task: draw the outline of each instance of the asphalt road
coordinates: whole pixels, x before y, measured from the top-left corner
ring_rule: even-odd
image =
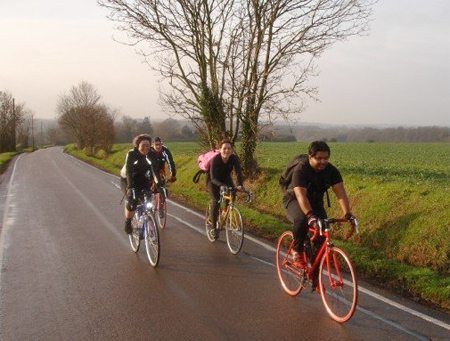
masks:
[[[132,252],[123,229],[123,212],[119,202],[121,198],[117,177],[105,173],[64,154],[61,148],[56,147],[18,156],[1,178],[0,191],[0,212],[2,217],[0,232],[0,340],[108,340],[112,339],[157,340],[346,340],[441,340],[450,339],[450,315],[426,308],[415,303],[380,291],[361,282],[359,308],[351,320],[342,326],[330,319],[323,306],[320,295],[306,291],[294,299],[285,294],[279,285],[275,267],[273,245],[252,238],[245,241],[242,252],[236,256],[230,254],[223,239],[211,245],[204,236],[202,215],[173,202],[169,204],[169,216],[166,229],[161,232],[161,260],[157,270],[150,267],[143,247],[137,255]]]

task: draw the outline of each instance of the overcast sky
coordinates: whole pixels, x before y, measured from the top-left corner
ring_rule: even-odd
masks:
[[[341,124],[438,125],[450,126],[450,0],[380,0],[374,7],[374,14],[369,35],[338,43],[326,52],[318,62],[320,75],[310,81],[319,87],[320,103],[308,102],[308,108],[297,118],[301,122],[315,122]],[[165,117],[158,103],[158,76],[144,63],[134,48],[117,43],[112,38],[118,35],[111,22],[106,19],[106,10],[98,6],[94,0],[18,0],[12,1],[0,0],[0,91],[7,90],[12,93],[18,102],[25,102],[38,118],[54,118],[56,105],[59,96],[83,80],[93,84],[102,96],[105,103],[125,114],[136,117],[150,116],[155,119]]]

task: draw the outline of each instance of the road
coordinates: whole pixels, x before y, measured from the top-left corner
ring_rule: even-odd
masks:
[[[203,233],[202,215],[174,202],[170,202],[167,228],[161,232],[161,260],[157,270],[150,267],[143,247],[137,255],[131,251],[123,227],[122,207],[118,204],[121,198],[117,177],[107,174],[63,153],[61,148],[56,147],[18,156],[2,176],[0,186],[2,223],[0,230],[0,340],[261,340],[381,340],[386,338],[398,340],[442,340],[450,338],[450,315],[426,308],[407,300],[387,294],[362,283],[358,310],[348,323],[340,325],[329,318],[318,294],[307,291],[292,299],[281,290],[275,270],[273,245],[255,238],[246,239],[242,252],[237,257],[230,254],[223,239],[215,243],[209,243]]]

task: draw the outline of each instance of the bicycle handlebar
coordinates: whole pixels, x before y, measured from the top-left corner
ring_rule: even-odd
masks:
[[[248,203],[252,201],[253,193],[249,191],[244,189],[240,190],[239,190],[235,187],[227,187],[227,192],[231,193],[234,192],[241,192],[246,194],[246,197],[245,202]],[[222,195],[227,193],[225,191],[221,191],[221,195]]]
[[[350,220],[343,218],[327,218],[323,219],[318,219],[318,222],[319,232],[321,236],[322,234],[325,229],[329,229],[330,225],[338,223],[350,223],[354,228],[356,233],[359,234],[359,224],[357,220],[358,219],[350,219]]]

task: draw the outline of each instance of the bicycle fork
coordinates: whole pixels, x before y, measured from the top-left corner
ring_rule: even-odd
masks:
[[[334,252],[331,252],[333,248],[328,248],[324,257],[326,257],[326,263],[328,276],[331,288],[333,289],[344,286],[343,285],[343,279],[340,267],[339,262]],[[330,258],[330,253],[332,253],[332,255]]]

